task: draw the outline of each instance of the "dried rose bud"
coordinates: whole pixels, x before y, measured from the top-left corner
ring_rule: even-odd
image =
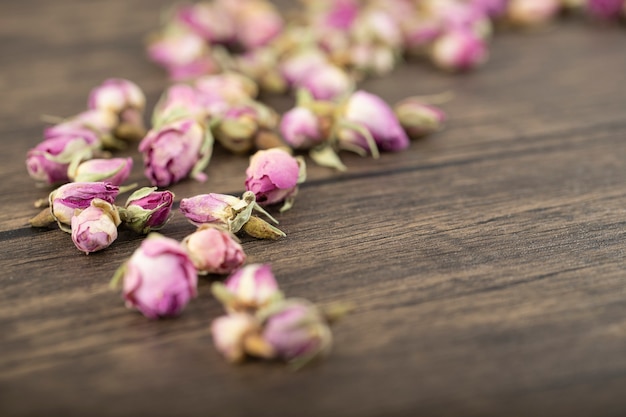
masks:
[[[463,30],[455,30],[447,32],[438,38],[434,44],[431,51],[431,58],[436,66],[447,71],[464,71],[472,69],[484,63],[488,58],[488,51],[484,40],[471,31]]]
[[[560,0],[510,0],[508,5],[507,16],[510,21],[514,24],[522,26],[533,26],[545,24],[552,20],[560,10]]]
[[[379,97],[373,94],[361,90],[352,94],[345,104],[343,112],[343,119],[340,123],[340,146],[348,149],[361,150],[365,152],[369,152],[376,157],[378,150],[395,152],[406,149],[410,143],[409,139],[389,105]]]
[[[94,199],[86,209],[71,218],[71,233],[72,239],[77,248],[87,254],[105,249],[118,237],[117,227],[121,222],[118,211],[115,206],[101,199]]]
[[[305,48],[290,56],[284,59],[280,63],[280,69],[287,82],[293,85],[297,85],[305,78],[316,71],[317,68],[329,65],[327,56],[320,50],[316,48]]]
[[[206,224],[224,225],[231,233],[236,233],[243,229],[248,234],[259,239],[276,239],[286,236],[283,232],[259,218],[251,215],[254,210],[266,216],[272,223],[279,223],[256,203],[254,193],[248,191],[244,193],[241,199],[232,196],[220,194],[205,194],[181,200],[180,209],[184,216],[192,223],[197,225]]]
[[[206,224],[199,227],[197,231],[187,236],[182,242],[183,247],[186,249],[199,274],[227,274],[241,267],[245,261],[246,257],[244,251],[237,238],[229,231],[213,225]]]
[[[284,93],[288,88],[288,82],[282,74],[278,65],[279,59],[277,52],[271,47],[264,47],[247,51],[234,59],[234,69],[255,81],[262,90],[279,94]]]
[[[266,306],[282,299],[283,295],[279,288],[271,268],[271,264],[252,264],[244,267],[234,273],[226,280],[224,284],[217,282],[213,284],[212,291],[216,298],[222,302],[228,311],[242,311],[255,310]]]
[[[219,118],[214,127],[215,138],[224,147],[234,153],[245,153],[253,149],[255,137],[261,129],[274,129],[278,123],[278,115],[270,108],[258,102],[248,101],[248,102],[232,106]]]
[[[181,81],[195,78],[200,76],[217,72],[220,68],[212,56],[208,45],[202,38],[194,33],[172,29],[166,31],[161,36],[151,42],[148,48],[148,54],[151,59],[162,66],[168,71],[170,78],[176,81]]]
[[[228,315],[219,317],[212,322],[211,327],[211,331],[213,342],[216,348],[229,362],[238,363],[244,360],[247,353],[252,353],[250,347],[254,345],[259,339],[258,335],[259,331],[259,323],[254,316],[244,313],[233,313]],[[258,356],[270,357],[274,352],[267,351]],[[265,343],[261,343],[266,350],[268,349]]]
[[[152,121],[153,125],[160,125],[175,121],[182,118],[194,118],[198,120],[203,120],[206,116],[206,109],[201,101],[197,90],[191,86],[184,84],[174,84],[165,90],[155,107],[153,112]]]
[[[235,1],[231,0],[227,2],[230,13],[234,16],[236,27],[236,38],[239,44],[245,49],[255,49],[267,45],[282,32],[284,23],[280,14],[271,2],[263,1],[240,1]]]
[[[144,156],[145,175],[153,185],[164,187],[177,182],[189,176],[200,181],[206,180],[206,175],[202,172],[208,164],[212,153],[213,141],[210,131],[193,118],[183,118],[151,130],[139,145],[139,150]]]
[[[59,132],[69,126],[86,128],[94,131],[96,135],[101,137],[112,133],[116,128],[119,121],[117,115],[109,110],[105,109],[91,109],[82,112],[72,117],[67,119],[62,123],[46,129],[46,134],[51,134],[55,132]]]
[[[123,280],[123,295],[127,307],[137,309],[147,318],[154,319],[179,315],[191,298],[197,296],[197,274],[192,262],[178,241],[163,236],[153,232],[145,239],[127,262],[119,268],[112,280],[111,286],[115,286],[119,280]]]
[[[320,121],[314,112],[310,109],[306,107],[295,107],[284,114],[281,119],[280,126],[280,131],[284,139],[288,145],[295,149],[309,149],[323,142],[327,138],[323,137]]]
[[[90,93],[87,106],[91,109],[100,109],[109,111],[118,116],[118,124],[115,129],[116,136],[125,139],[130,139],[134,140],[139,139],[145,134],[145,128],[143,120],[143,114],[146,100],[143,91],[133,82],[125,79],[115,78],[105,80],[100,86],[93,89]]]
[[[374,43],[392,48],[400,48],[402,41],[402,34],[396,22],[389,13],[381,9],[372,8],[360,14],[354,24],[351,34],[355,39],[357,43]]]
[[[606,20],[613,20],[619,18],[623,10],[626,10],[626,2],[623,0],[586,0],[586,11],[592,16],[599,19]]]
[[[128,198],[124,208],[120,208],[120,215],[125,225],[136,232],[142,234],[147,234],[152,231],[161,229],[169,220],[174,200],[174,194],[169,191],[157,191],[156,187],[144,187],[131,194]]]
[[[437,107],[424,103],[418,99],[413,98],[409,98],[397,103],[394,107],[394,111],[397,116],[400,123],[410,138],[414,139],[422,137],[440,130],[446,119],[445,113]]]
[[[305,363],[314,358],[329,353],[332,343],[332,334],[324,317],[317,307],[306,300],[298,299],[287,299],[270,306],[267,310],[260,313],[263,318],[263,326],[262,337],[264,341],[270,345],[277,356],[285,360],[297,363]]]
[[[507,5],[510,0],[473,0],[471,5],[478,11],[493,19],[501,17],[506,13]]]
[[[90,159],[95,151],[100,148],[101,143],[99,138],[95,132],[84,127],[62,124],[45,130],[45,140],[32,149],[28,151],[26,162],[28,173],[33,179],[51,184],[69,181],[67,172],[71,163],[77,163],[83,160]]]
[[[287,210],[293,204],[293,200],[298,189],[298,185],[305,181],[306,175],[306,167],[303,159],[298,157],[294,157],[287,152],[279,148],[257,151],[250,159],[250,164],[246,171],[247,178],[245,182],[246,190],[250,191],[255,194],[257,203],[263,206],[286,202],[281,211]]]
[[[227,225],[232,216],[232,212],[231,207],[237,205],[241,200],[235,196],[214,193],[210,193],[182,199],[180,203],[180,209],[184,216],[194,224],[198,225],[205,224],[218,224]]]
[[[177,21],[187,26],[194,32],[209,42],[219,44],[232,42],[235,37],[235,22],[231,15],[218,4],[211,3],[182,4],[177,11],[176,16]]]
[[[350,57],[351,65],[357,70],[367,74],[382,75],[389,73],[394,68],[396,61],[396,54],[394,50],[388,47],[369,44],[359,44],[350,49]]]
[[[70,232],[67,226],[71,226],[71,220],[77,211],[83,210],[90,206],[92,200],[99,199],[111,204],[113,204],[119,192],[119,187],[108,183],[100,182],[75,182],[66,184],[51,192],[49,196],[49,204],[51,213],[61,229]]]
[[[73,172],[67,172],[70,179],[75,182],[107,182],[118,186],[128,179],[133,165],[133,160],[130,158],[93,159],[85,161],[79,164]]]
[[[297,87],[305,89],[309,91],[316,100],[333,100],[338,99],[346,95],[352,91],[354,87],[354,82],[344,70],[332,64],[328,64],[317,67],[306,75],[294,85]]]
[[[233,72],[225,72],[225,73],[206,76],[198,78],[194,84],[201,97],[206,101],[211,102],[216,102],[220,101],[229,104],[234,104],[256,98],[258,94],[258,88],[255,82],[247,76]]]
[[[481,39],[486,39],[492,36],[493,28],[491,22],[487,14],[480,8],[473,4],[453,3],[439,9],[438,13],[438,17],[442,24],[442,28],[444,32],[455,31],[468,31],[473,33]]]
[[[351,28],[360,12],[360,3],[356,0],[337,0],[329,2],[309,2],[307,6],[316,8],[310,15],[312,18],[314,26],[324,30],[337,30],[346,31]]]

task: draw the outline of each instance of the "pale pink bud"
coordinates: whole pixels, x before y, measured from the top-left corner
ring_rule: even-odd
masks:
[[[83,210],[90,206],[92,200],[99,199],[112,204],[119,193],[119,187],[108,183],[100,182],[75,182],[66,184],[51,192],[49,198],[51,213],[60,225],[71,225],[71,219],[77,210]]]
[[[180,209],[184,216],[193,223],[197,225],[208,223],[227,225],[233,214],[231,207],[236,205],[241,201],[239,198],[229,195],[210,193],[182,199],[180,203]]]
[[[71,218],[71,233],[72,239],[76,247],[87,254],[107,248],[118,237],[117,227],[121,222],[118,212],[115,206],[103,200],[97,199],[93,199],[89,206],[77,215]]]
[[[280,68],[283,75],[288,82],[293,85],[297,85],[302,80],[315,72],[317,68],[328,65],[328,59],[324,53],[318,49],[312,48],[307,48],[283,60],[280,64]]]
[[[437,39],[433,46],[431,53],[431,57],[435,65],[445,70],[452,71],[462,71],[472,69],[484,63],[488,57],[488,51],[484,40],[479,37],[473,32],[465,30],[455,30],[446,33]]]
[[[305,107],[296,107],[283,114],[280,124],[280,131],[284,139],[288,145],[296,149],[308,149],[317,145],[325,140],[320,127],[320,122],[314,112]]]
[[[60,130],[62,126],[71,126],[87,128],[95,132],[99,136],[106,135],[112,133],[119,123],[119,120],[115,113],[105,109],[90,109],[68,119],[59,125],[57,125],[46,130],[46,132],[52,132]]]
[[[148,54],[152,60],[166,68],[171,79],[179,81],[196,78],[200,76],[217,72],[219,67],[210,54],[210,50],[204,39],[191,32],[167,31],[162,37],[152,42],[148,48]]]
[[[586,0],[586,9],[589,14],[596,18],[606,20],[616,19],[619,17],[623,10],[626,10],[626,2],[623,0]]]
[[[245,341],[248,336],[257,332],[259,325],[257,320],[251,315],[244,313],[233,313],[228,315],[220,317],[212,321],[211,328],[211,332],[213,341],[216,348],[225,358],[231,362],[241,362],[246,356]]]
[[[197,274],[192,262],[178,241],[153,233],[146,238],[128,261],[118,271],[115,278],[123,278],[123,294],[127,307],[137,309],[148,318],[153,319],[179,315],[191,298],[195,297],[197,293]]]
[[[314,68],[295,84],[295,86],[308,90],[315,99],[320,100],[334,100],[346,95],[353,89],[354,83],[348,74],[342,69],[332,64],[326,64]]]
[[[406,18],[407,19],[403,26],[405,48],[412,52],[421,52],[427,46],[436,40],[442,33],[442,28],[440,22],[434,19]]]
[[[69,180],[67,172],[71,162],[83,160],[91,158],[93,151],[99,148],[101,144],[100,140],[95,132],[87,128],[64,123],[44,130],[45,140],[32,149],[28,151],[26,162],[28,173],[33,179],[51,184],[59,182],[65,182]]]
[[[396,56],[393,50],[386,46],[378,46],[371,44],[360,44],[354,46],[350,51],[351,63],[355,69],[367,73],[371,73],[377,75],[383,75],[392,71],[395,65]]]
[[[144,187],[131,194],[128,198],[124,209],[120,209],[123,220],[126,226],[138,233],[145,234],[163,227],[169,219],[174,200],[174,194],[169,191],[156,191],[156,188]]]
[[[233,17],[225,10],[214,3],[197,3],[193,4],[181,5],[177,12],[176,17],[178,21],[186,25],[197,34],[209,42],[219,44],[233,42],[235,35],[235,23]]]
[[[263,1],[243,1],[234,16],[236,23],[236,38],[240,45],[245,49],[255,49],[267,45],[282,32],[284,24],[282,17],[271,3]]]
[[[400,123],[410,138],[415,139],[439,131],[446,119],[445,113],[437,107],[422,102],[418,99],[410,98],[397,103],[394,107],[394,111],[397,116]]]
[[[319,7],[323,4],[325,9],[317,11],[313,16],[313,25],[323,30],[338,30],[345,31],[349,30],[360,13],[360,7],[358,1],[354,0],[334,0],[336,1],[322,3],[316,2],[314,6]]]
[[[115,78],[105,80],[100,86],[94,88],[89,94],[88,105],[89,109],[102,109],[110,111],[117,114],[128,108],[133,108],[143,110],[145,106],[145,96],[141,89],[133,82],[125,79]]]
[[[209,103],[216,102],[223,102],[229,104],[239,103],[256,97],[258,93],[258,88],[255,82],[246,76],[232,72],[211,75],[198,78],[194,84],[200,96],[204,101]]]
[[[199,180],[206,178],[202,172],[208,163],[212,149],[212,138],[209,131],[194,118],[184,118],[151,130],[139,145],[139,151],[143,153],[144,158],[145,174],[153,185],[164,187],[180,181],[190,175]]]
[[[159,100],[153,112],[153,123],[158,124],[164,120],[171,121],[182,118],[195,118],[199,120],[203,119],[206,115],[206,110],[200,98],[198,91],[194,88],[186,84],[174,84],[166,89]]]
[[[182,241],[182,245],[187,251],[196,268],[200,274],[227,274],[241,267],[245,261],[246,257],[244,251],[237,238],[230,232],[212,225],[205,224],[201,226],[197,231],[189,235]]]
[[[493,19],[498,18],[502,16],[506,13],[507,5],[510,0],[472,0],[472,6],[479,11],[483,13],[489,17]]]
[[[270,265],[271,264],[252,264],[244,267],[234,273],[225,281],[224,286],[225,291],[221,301],[224,302],[227,308],[235,310],[258,309],[283,298]]]
[[[133,165],[133,161],[130,157],[128,158],[94,159],[85,161],[79,164],[74,172],[69,173],[71,180],[77,182],[106,182],[120,186],[129,176]]]
[[[560,10],[560,0],[510,0],[507,13],[509,20],[515,24],[523,26],[531,26],[544,24],[552,20]]]
[[[325,319],[315,305],[305,300],[295,299],[287,299],[271,307],[271,311],[263,324],[262,339],[271,346],[277,356],[285,360],[292,361],[300,359],[305,361],[329,352],[332,344],[332,334]]]
[[[358,43],[363,42],[369,43],[373,42],[393,48],[397,48],[401,46],[402,40],[402,34],[398,25],[391,15],[381,9],[371,9],[360,15],[355,23],[352,32]]]
[[[246,190],[250,191],[255,194],[257,203],[261,205],[269,205],[279,203],[295,195],[297,191],[297,186],[302,176],[302,162],[285,151],[278,148],[258,151],[250,158],[250,164],[246,171],[247,178],[245,182]]]
[[[367,130],[375,142],[376,147],[381,150],[394,152],[404,150],[409,146],[410,142],[392,109],[386,102],[376,95],[361,90],[352,94],[345,104],[343,119],[349,123]],[[341,130],[341,140],[370,151],[371,144],[367,143],[363,135],[359,130],[348,127]]]

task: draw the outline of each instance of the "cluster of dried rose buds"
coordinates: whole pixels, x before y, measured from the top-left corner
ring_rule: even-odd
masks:
[[[332,334],[329,326],[330,322],[340,317],[349,307],[338,304],[331,308],[323,309],[304,299],[296,298],[284,298],[269,264],[252,264],[246,266],[229,276],[224,283],[216,282],[212,285],[213,294],[223,305],[227,314],[214,320],[211,326],[212,337],[216,348],[228,361],[238,363],[249,357],[274,360],[279,359],[298,367],[329,352],[332,344]]]
[[[49,184],[65,183],[71,181],[106,181],[120,186],[128,177],[132,168],[132,160],[128,158],[103,159],[107,154],[105,150],[125,148],[128,141],[136,141],[144,136],[143,112],[145,105],[145,97],[140,88],[132,82],[124,79],[108,79],[90,92],[88,100],[88,110],[64,120],[58,120],[56,124],[44,130],[44,141],[27,153],[26,165],[29,175],[37,181]]]
[[[120,191],[120,187],[109,182],[73,182],[61,186],[49,194],[48,207],[30,221],[33,227],[45,227],[56,221],[60,229],[71,234],[72,240],[78,249],[87,254],[105,249],[111,245],[118,237],[118,227],[122,224],[140,234],[145,234],[163,227],[169,219],[175,195],[169,191],[158,191],[154,188],[145,187],[136,191],[129,196],[124,206],[115,206],[115,200]]]

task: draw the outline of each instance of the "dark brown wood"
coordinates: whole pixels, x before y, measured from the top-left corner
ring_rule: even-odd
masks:
[[[275,242],[244,240],[250,262],[271,262],[285,293],[322,303],[340,300],[355,302],[359,308],[334,327],[335,347],[329,358],[294,374],[279,364],[253,363],[229,366],[212,348],[209,322],[222,312],[202,278],[198,296],[177,320],[149,321],[124,307],[119,295],[106,287],[117,266],[139,245],[141,239],[125,230],[111,249],[85,257],[74,248],[67,233],[29,228],[26,221],[37,213],[31,202],[48,194],[27,177],[23,162],[26,151],[41,140],[41,114],[68,116],[84,109],[88,91],[108,76],[133,78],[147,93],[151,107],[167,82],[163,73],[144,58],[143,37],[158,25],[159,14],[169,0],[18,1],[0,4],[0,139],[4,151],[0,153],[2,209],[0,217],[0,416],[210,416],[420,416],[424,415],[527,416],[626,416],[626,61],[624,28],[600,27],[576,21],[560,22],[549,29],[531,33],[503,33],[494,39],[490,64],[475,73],[457,76],[440,73],[419,62],[408,62],[388,77],[366,81],[362,86],[392,102],[409,95],[454,91],[456,99],[444,106],[451,116],[447,129],[431,138],[413,143],[409,151],[372,160],[345,155],[349,171],[341,174],[313,166],[292,210],[278,217],[288,238]],[[188,181],[171,187],[179,199],[204,192],[241,193],[247,159],[218,151],[205,184]],[[178,214],[163,232],[179,240],[194,229]],[[271,97],[268,101],[283,111],[291,104],[290,98]],[[137,159],[132,179],[144,183],[137,151],[127,151]]]

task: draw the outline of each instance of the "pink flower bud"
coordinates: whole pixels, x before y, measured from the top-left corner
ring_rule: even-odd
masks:
[[[245,49],[255,49],[267,45],[281,33],[284,25],[283,19],[274,6],[270,3],[265,1],[251,0],[237,1],[229,0],[231,11],[235,19],[236,25],[236,37],[239,44]]]
[[[364,128],[371,136],[375,142],[376,147],[384,151],[400,151],[405,149],[409,146],[410,142],[393,111],[387,103],[379,97],[373,94],[361,90],[352,94],[346,102],[343,115],[344,121],[357,127]],[[340,140],[371,152],[374,151],[364,137],[363,132],[348,125],[340,131]]]
[[[108,183],[100,182],[75,182],[66,184],[51,192],[49,197],[51,213],[58,222],[60,226],[65,225],[70,226],[72,218],[77,210],[81,211],[90,206],[92,200],[99,199],[111,204],[114,203],[116,197],[119,192],[119,187]]]
[[[127,307],[136,309],[150,319],[175,316],[180,314],[191,298],[195,297],[197,293],[197,274],[192,262],[178,241],[153,233],[146,238],[132,256],[118,271],[114,279],[123,278],[123,294]]]
[[[184,118],[151,130],[139,145],[139,151],[143,153],[144,158],[145,174],[153,185],[164,187],[177,182],[191,175],[198,180],[202,180],[206,178],[202,172],[208,164],[212,149],[212,139],[210,131],[193,118]]]
[[[371,44],[357,44],[350,51],[350,57],[351,63],[356,70],[377,75],[383,75],[392,71],[395,65],[396,57],[394,50],[386,46],[378,46]]]
[[[326,64],[314,68],[295,84],[296,87],[303,88],[309,91],[316,100],[334,100],[346,95],[353,89],[354,83],[346,72],[340,68],[332,64]]]
[[[174,84],[168,88],[162,95],[154,109],[153,114],[153,124],[157,125],[165,121],[173,121],[182,118],[193,118],[201,120],[206,116],[206,110],[200,99],[198,91],[191,86],[184,84]]]
[[[168,72],[171,79],[179,81],[196,78],[200,76],[217,72],[219,68],[210,53],[210,49],[203,39],[194,33],[169,30],[162,37],[152,42],[148,48],[148,53],[151,59],[165,68]]]
[[[89,94],[88,105],[89,109],[104,109],[116,114],[120,114],[124,110],[128,108],[133,108],[143,110],[145,106],[145,96],[141,89],[133,82],[125,79],[115,78],[105,80],[100,86],[94,88]]]
[[[410,138],[414,139],[422,137],[440,130],[446,118],[445,113],[440,109],[432,105],[426,104],[415,98],[409,98],[397,103],[394,107],[394,111],[397,116],[400,123]]]
[[[250,191],[255,194],[257,203],[261,205],[269,205],[279,203],[289,198],[294,196],[297,191],[297,185],[302,181],[304,165],[302,160],[299,160],[280,148],[274,148],[257,152],[250,158],[250,164],[246,171],[247,178],[245,182],[246,190]]]
[[[332,343],[332,334],[324,318],[317,308],[306,300],[294,299],[288,299],[271,307],[269,315],[264,322],[262,337],[273,349],[277,356],[287,361],[301,360],[305,361],[326,353],[330,350]]]
[[[503,16],[506,12],[508,0],[473,0],[472,5],[476,10],[480,12],[493,19]]]
[[[180,209],[184,216],[193,223],[197,225],[208,223],[228,225],[228,220],[233,216],[231,207],[237,205],[241,200],[236,197],[222,194],[210,193],[182,199],[180,203]]]
[[[594,17],[599,19],[608,20],[616,19],[619,17],[623,10],[626,10],[626,2],[623,0],[586,0],[586,8],[588,13]]]
[[[320,50],[315,48],[307,48],[297,52],[297,53],[282,60],[280,64],[280,68],[283,75],[290,84],[295,85],[310,74],[317,68],[328,65],[328,59],[324,53]]]
[[[145,234],[163,227],[169,219],[174,199],[174,194],[169,191],[156,191],[156,188],[145,187],[136,191],[129,196],[124,209],[120,209],[122,218],[126,226],[138,233]]]
[[[245,344],[246,337],[257,332],[259,325],[257,320],[251,315],[244,313],[234,313],[214,319],[211,325],[211,332],[214,344],[217,350],[230,362],[241,362],[246,356]]]
[[[232,72],[206,76],[198,78],[194,84],[199,94],[204,101],[211,102],[221,101],[230,104],[240,103],[247,100],[256,98],[258,92],[258,88],[255,82],[246,76]]]
[[[270,108],[258,102],[249,102],[231,106],[220,117],[219,122],[214,129],[216,138],[222,146],[234,153],[244,153],[250,151],[254,146],[254,140],[261,128],[273,130],[276,126],[278,122],[278,115]]]
[[[246,258],[244,251],[237,238],[230,232],[212,225],[201,225],[198,230],[185,238],[182,242],[183,247],[186,249],[199,274],[228,274],[242,266]]]
[[[484,63],[488,57],[488,51],[484,40],[479,37],[473,32],[465,30],[455,30],[446,33],[437,39],[433,46],[431,53],[431,57],[435,65],[445,70],[452,71],[463,71],[472,69]]]
[[[111,134],[117,126],[119,121],[117,116],[109,110],[101,109],[90,109],[68,119],[63,123],[47,129],[45,133],[50,134],[55,131],[59,131],[68,127],[68,126],[84,128],[94,131],[97,136],[101,136]]]
[[[93,159],[85,161],[78,165],[74,172],[68,173],[73,182],[107,182],[114,185],[121,185],[129,176],[133,165],[133,161],[131,157],[127,158]]]
[[[77,215],[71,218],[71,233],[72,239],[77,248],[87,254],[107,248],[118,237],[117,227],[121,222],[118,212],[115,206],[103,200],[97,199],[93,199],[89,206]]]
[[[182,5],[177,12],[176,19],[187,26],[194,32],[210,43],[216,43],[220,44],[232,42],[235,36],[235,24],[232,16],[218,4],[212,3],[197,3]]]
[[[381,9],[370,9],[360,14],[355,23],[352,32],[352,36],[356,38],[357,43],[374,43],[393,48],[400,48],[402,41],[402,34],[397,23],[389,13]]]
[[[560,0],[510,0],[508,7],[507,16],[512,23],[523,26],[532,26],[544,24],[552,20],[559,11],[560,7]]]
[[[285,141],[292,147],[296,149],[308,149],[322,143],[325,139],[322,134],[319,120],[313,111],[305,107],[295,107],[284,114],[280,123],[280,131]]]
[[[45,130],[44,134],[46,139],[28,152],[26,162],[28,173],[33,179],[51,184],[59,182],[65,182],[69,180],[67,173],[68,168],[71,162],[83,160],[91,158],[93,151],[99,148],[101,144],[100,139],[93,130],[64,123]]]
[[[282,299],[282,294],[269,264],[253,264],[248,265],[237,271],[229,277],[224,284],[219,283],[215,283],[213,289],[214,294],[225,306],[229,310],[241,311],[242,310],[255,310],[266,306]]]
[[[360,9],[358,1],[354,0],[336,0],[331,2],[325,2],[326,10],[319,10],[313,17],[313,25],[324,30],[331,29],[346,31],[352,26],[356,18],[358,17]],[[320,8],[320,2],[314,5]]]

